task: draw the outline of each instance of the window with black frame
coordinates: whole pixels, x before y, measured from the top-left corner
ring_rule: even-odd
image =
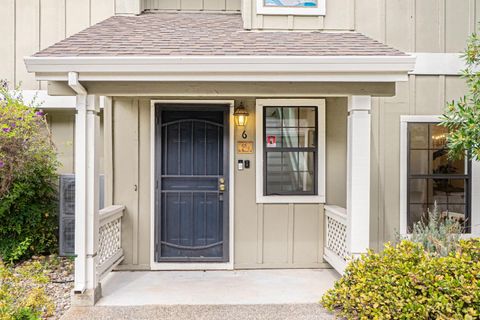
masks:
[[[264,195],[317,195],[317,159],[318,155],[317,134],[318,128],[317,107],[290,107],[266,106],[263,111],[264,165]]]
[[[465,159],[451,160],[447,156],[448,151],[446,142],[448,130],[436,123],[412,123],[408,123],[408,172],[407,195],[408,199],[407,214],[408,232],[412,230],[413,224],[423,219],[428,219],[427,212],[432,210],[436,201],[440,218],[453,218],[464,225],[464,232],[470,232],[470,206],[471,184],[471,162]]]

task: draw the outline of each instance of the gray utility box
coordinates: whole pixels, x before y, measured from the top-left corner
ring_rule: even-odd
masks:
[[[60,256],[73,256],[75,253],[75,174],[60,174],[59,189],[59,252]],[[104,208],[104,176],[100,174],[100,179],[99,188],[100,192],[99,197],[99,207],[100,209]]]

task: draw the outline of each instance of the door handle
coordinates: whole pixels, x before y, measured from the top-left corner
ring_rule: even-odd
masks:
[[[225,192],[225,180],[222,176],[222,178],[219,178],[218,183],[219,181],[219,191],[223,192],[224,190]]]

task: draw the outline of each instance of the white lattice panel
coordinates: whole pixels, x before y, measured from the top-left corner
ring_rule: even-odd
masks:
[[[99,232],[99,248],[98,253],[99,255],[97,264],[100,266],[117,253],[121,248],[121,218],[118,218],[107,223],[101,226]]]
[[[345,260],[349,255],[347,248],[347,225],[344,223],[330,216],[327,216],[327,247],[337,255]]]

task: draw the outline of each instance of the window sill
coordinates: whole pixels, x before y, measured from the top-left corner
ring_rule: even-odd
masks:
[[[278,196],[257,196],[256,201],[257,204],[264,203],[270,203],[274,204],[275,203],[279,204],[290,203],[301,203],[305,204],[309,203],[324,204],[325,202],[325,196],[318,195],[312,196],[289,195],[280,195]]]

